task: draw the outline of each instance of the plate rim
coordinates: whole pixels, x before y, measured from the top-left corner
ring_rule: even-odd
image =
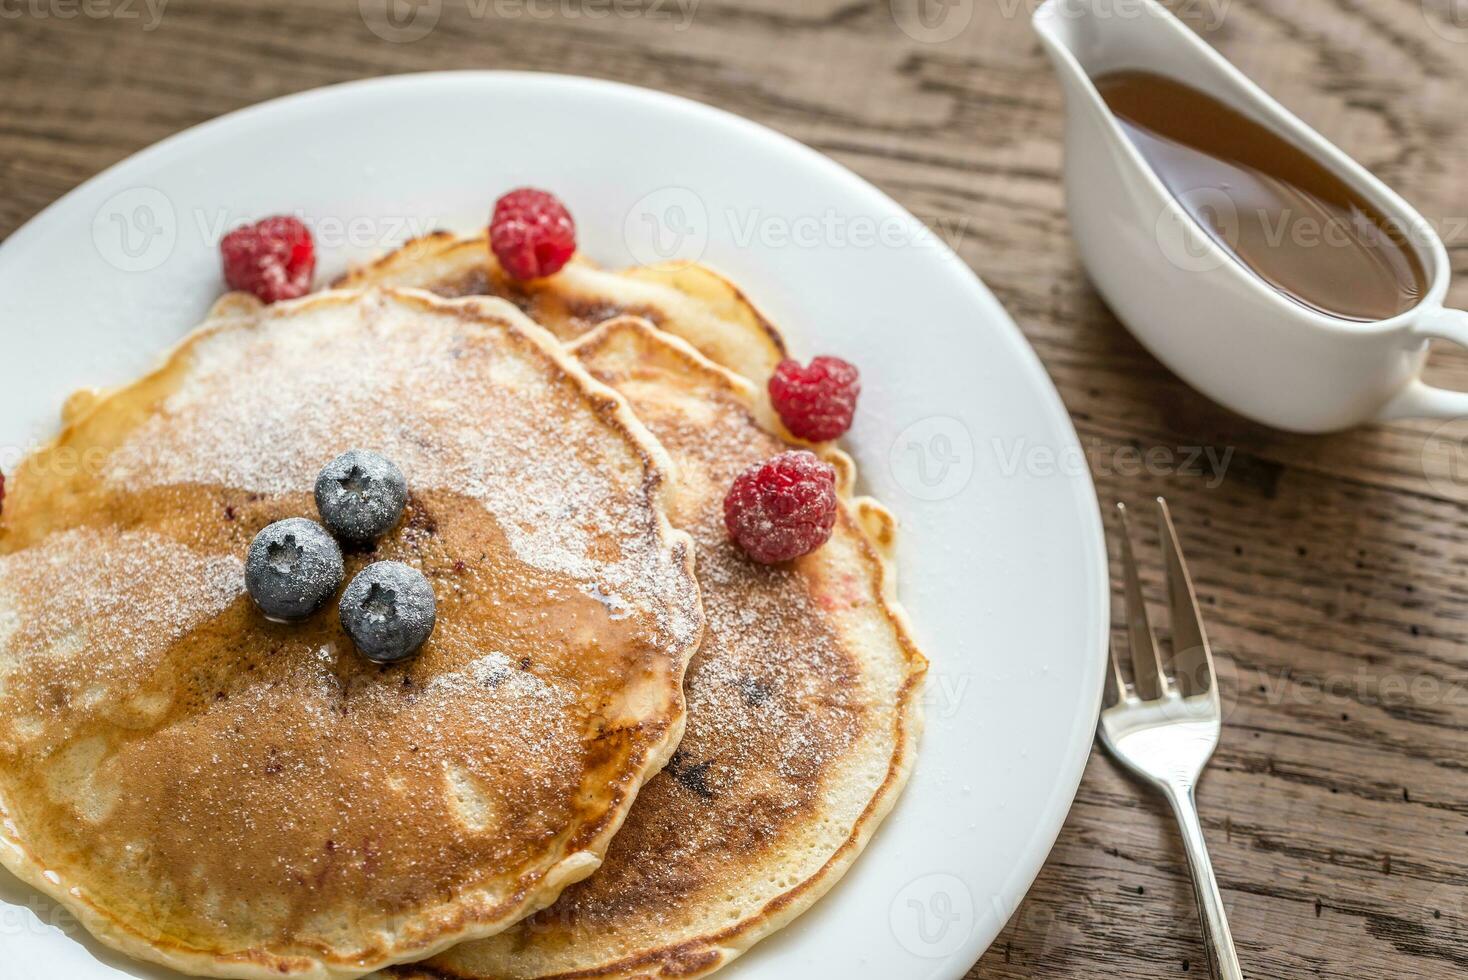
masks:
[[[663,109],[702,116],[795,157],[909,221],[921,224],[919,219],[874,183],[822,152],[778,130],[725,109],[687,97],[620,81],[548,71],[481,69],[408,71],[346,81],[299,91],[235,109],[165,137],[104,168],[48,204],[0,242],[0,267],[48,223],[86,205],[88,199],[184,143],[200,140],[243,121],[308,108],[315,102],[354,97],[359,92],[383,88],[423,88],[452,83],[516,83],[600,92]],[[1040,816],[1029,847],[1014,860],[1014,870],[993,900],[1001,903],[1005,918],[975,924],[963,945],[934,964],[942,975],[961,980],[989,948],[1022,903],[1046,863],[1073,808],[1093,748],[1104,686],[1104,670],[1096,670],[1079,731],[1088,734],[1074,739],[1051,782],[1057,802]],[[976,304],[994,314],[1029,375],[1028,386],[1036,392],[1063,445],[1055,448],[1085,454],[1073,420],[1039,355],[1012,316],[975,271],[939,236],[934,237],[935,261],[943,261]],[[1091,552],[1092,608],[1088,611],[1097,623],[1093,657],[1101,665],[1109,647],[1111,590],[1108,552],[1099,499],[1089,465],[1063,475],[1071,486],[1085,534],[1079,549]],[[922,744],[930,735],[930,728],[919,741],[915,765],[921,767]],[[898,802],[911,797],[907,789]]]

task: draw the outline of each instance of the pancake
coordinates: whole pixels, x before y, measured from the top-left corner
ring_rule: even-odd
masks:
[[[755,382],[760,390],[786,352],[782,337],[736,286],[706,267],[694,263],[672,262],[613,271],[601,269],[580,255],[555,275],[523,284],[507,277],[490,251],[485,235],[463,238],[440,231],[412,241],[376,261],[348,272],[335,283],[342,288],[378,285],[421,288],[445,297],[492,295],[509,300],[564,341],[572,341],[604,321],[623,314],[638,315],[688,343],[715,362]]]
[[[596,377],[620,391],[675,460],[677,474],[669,514],[698,543],[697,567],[708,621],[703,643],[687,673],[688,727],[668,767],[648,782],[597,873],[566,890],[554,905],[493,938],[457,947],[425,963],[389,971],[394,980],[528,980],[532,978],[693,978],[713,972],[811,906],[845,873],[895,801],[909,774],[920,724],[920,687],[927,663],[915,647],[894,596],[892,519],[875,501],[850,498],[855,467],[837,450],[823,452],[838,467],[842,504],[832,538],[824,547],[786,566],[757,566],[738,553],[723,528],[722,499],[733,477],[746,466],[790,447],[774,434],[753,386],[640,320],[625,317],[605,324],[570,347]]]
[[[129,954],[196,974],[236,977],[353,977],[504,929],[595,869],[642,782],[666,763],[684,728],[683,674],[703,628],[690,539],[666,520],[668,458],[615,392],[593,380],[549,335],[501,300],[442,301],[421,292],[324,293],[272,307],[229,303],[144,380],[76,406],[61,436],[14,472],[0,522],[0,862],[71,910],[99,939]],[[424,571],[438,596],[438,628],[415,659],[381,668],[355,653],[331,606],[298,625],[267,622],[243,592],[242,558],[254,533],[277,518],[315,515],[311,489],[320,466],[350,446],[377,449],[405,471],[411,493],[403,522],[370,553],[347,553],[348,577],[372,559],[400,559]]]

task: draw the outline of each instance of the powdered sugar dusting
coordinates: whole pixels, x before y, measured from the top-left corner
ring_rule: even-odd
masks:
[[[223,330],[197,344],[186,382],[111,456],[105,478],[130,491],[182,483],[203,483],[272,495],[310,490],[322,465],[348,447],[369,448],[400,466],[412,490],[446,490],[478,499],[497,517],[520,560],[539,569],[561,573],[639,602],[676,593],[682,571],[668,560],[644,501],[647,472],[638,449],[584,405],[581,389],[549,370],[527,370],[526,361],[546,357],[523,340],[475,327],[453,315],[438,315],[382,298],[347,305],[334,303],[276,320],[267,314],[256,328]],[[692,625],[668,619],[668,644],[687,644]],[[506,317],[520,316],[506,305]]]
[[[67,657],[98,648],[118,657],[147,658],[230,605],[243,594],[243,563],[238,557],[202,555],[154,532],[80,528],[50,536],[35,547],[0,557],[0,606],[11,606],[14,624],[4,645],[44,656]]]
[[[492,652],[467,663],[463,669],[435,676],[427,686],[427,693],[432,696],[447,699],[470,689],[495,692],[498,696],[537,705],[539,709],[560,708],[571,702],[571,696],[567,691],[552,685],[533,674],[518,670],[513,662],[502,653]]]

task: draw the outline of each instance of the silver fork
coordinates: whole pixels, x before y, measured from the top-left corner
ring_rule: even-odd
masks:
[[[1221,729],[1221,708],[1212,656],[1203,628],[1193,587],[1165,499],[1158,497],[1159,525],[1165,557],[1172,632],[1172,658],[1165,666],[1149,621],[1134,558],[1125,505],[1116,504],[1120,516],[1125,600],[1133,682],[1130,688],[1122,676],[1117,651],[1112,648],[1099,729],[1102,742],[1121,763],[1162,791],[1180,823],[1214,980],[1239,980],[1243,978],[1197,812],[1194,788],[1217,746]]]

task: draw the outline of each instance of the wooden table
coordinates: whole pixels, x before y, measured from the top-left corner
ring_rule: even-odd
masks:
[[[1056,381],[1086,445],[1103,500],[1170,497],[1216,647],[1225,664],[1231,710],[1222,747],[1200,793],[1208,833],[1246,970],[1252,978],[1448,978],[1468,971],[1468,490],[1430,440],[1435,424],[1395,424],[1313,439],[1281,434],[1244,421],[1201,398],[1149,356],[1107,311],[1080,270],[1061,205],[1061,94],[1027,24],[1034,0],[933,0],[926,20],[905,0],[647,0],[639,17],[595,0],[444,0],[437,28],[414,43],[387,43],[369,31],[351,1],[171,0],[157,22],[142,0],[90,0],[85,12],[68,0],[2,0],[0,15],[0,233],[7,233],[97,170],[187,126],[267,98],[348,79],[432,68],[525,68],[603,76],[678,93],[741,113],[805,141],[861,173],[944,233],[1012,312]],[[1446,0],[1173,0],[1170,4],[1247,73],[1409,198],[1446,236],[1458,279],[1450,299],[1468,307],[1468,25],[1453,31]],[[1182,851],[1164,807],[1096,753],[1056,849],[1026,902],[970,976],[982,978],[1146,978],[1206,974]],[[1468,354],[1449,349],[1433,353],[1430,380],[1468,389]],[[1181,466],[1191,447],[1212,449],[1224,472]],[[1160,567],[1149,547],[1148,584],[1159,598]],[[1157,447],[1174,454],[1169,464],[1139,465]],[[1450,441],[1468,436],[1468,421],[1445,430]]]

